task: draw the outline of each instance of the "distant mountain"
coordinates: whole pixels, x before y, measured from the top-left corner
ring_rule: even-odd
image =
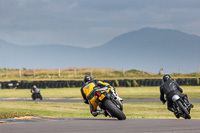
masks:
[[[78,67],[93,67],[100,68],[131,69],[135,69],[142,70],[142,66],[146,71],[158,73],[161,66],[163,66],[165,74],[166,73],[178,72],[180,65],[182,72],[196,72],[197,68],[200,63],[199,59],[200,55],[199,48],[200,50],[200,38],[199,36],[187,34],[176,30],[165,29],[147,28],[142,28],[144,29],[123,34],[113,39],[107,43],[103,45],[98,47],[88,48],[83,48],[60,45],[50,45],[28,46],[21,46],[8,43],[0,39],[0,67],[3,68],[55,68]]]

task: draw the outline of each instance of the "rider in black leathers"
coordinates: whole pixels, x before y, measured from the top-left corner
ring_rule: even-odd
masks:
[[[193,105],[189,103],[187,96],[188,95],[183,94],[183,91],[178,84],[178,83],[172,80],[170,75],[168,74],[167,74],[163,76],[163,81],[164,81],[160,87],[160,99],[163,103],[164,105],[166,101],[164,97],[164,95],[165,93],[167,101],[168,109],[169,110],[173,112],[175,111],[173,107],[172,108],[173,103],[172,98],[174,95],[179,95],[181,98],[186,100],[187,102],[186,104],[190,105],[192,109]]]

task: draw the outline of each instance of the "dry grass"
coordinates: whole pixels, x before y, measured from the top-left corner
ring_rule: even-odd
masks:
[[[15,80],[19,81],[24,80],[32,81],[43,80],[82,80],[85,75],[87,74],[91,74],[96,79],[120,79],[136,77],[140,76],[143,77],[148,75],[151,76],[156,76],[145,73],[144,75],[140,74],[143,72],[139,71],[135,72],[137,73],[129,72],[124,72],[121,70],[110,69],[92,68],[67,68],[65,69],[31,69],[25,70],[11,69],[5,70],[7,69],[0,69],[0,81],[6,81]]]
[[[97,68],[66,68],[64,69],[25,69],[21,70],[17,69],[0,69],[0,81],[5,81],[16,80],[20,81],[23,80],[27,80],[31,81],[36,80],[82,80],[85,74],[92,74],[94,78],[103,80],[107,79],[111,80],[112,79],[143,79],[152,78],[161,79],[162,75],[150,73],[151,72],[144,72],[137,70],[134,69],[126,71],[113,69]],[[200,73],[196,73],[180,74],[174,73],[170,75],[174,78],[200,78]]]
[[[20,111],[21,112],[9,111],[0,111],[0,119],[4,119],[17,117],[30,116],[38,116],[36,114],[28,112],[24,112]]]

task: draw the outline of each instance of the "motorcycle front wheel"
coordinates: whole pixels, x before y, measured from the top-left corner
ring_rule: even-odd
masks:
[[[35,94],[33,92],[32,96],[32,100],[35,100],[36,98]]]
[[[108,99],[104,101],[104,105],[105,107],[109,112],[112,116],[118,118],[118,120],[125,120],[126,118],[125,114],[118,108],[113,104],[111,100]]]
[[[188,111],[183,105],[180,101],[177,101],[178,104],[181,109],[186,115],[185,119],[191,119],[191,116],[190,116]]]
[[[42,100],[43,99],[41,93],[39,96],[40,100]]]

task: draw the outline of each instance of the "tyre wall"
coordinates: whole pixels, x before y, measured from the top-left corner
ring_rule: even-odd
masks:
[[[57,80],[59,81],[34,81],[30,82],[26,81],[19,81],[21,82],[16,81],[12,81],[0,82],[0,89],[11,89],[15,88],[20,89],[30,89],[33,85],[37,85],[38,88],[62,88],[77,87],[81,87],[84,85],[83,81],[77,81],[73,80],[69,81],[61,80]],[[103,82],[106,82],[115,87],[129,87],[146,86],[159,86],[162,84],[162,80],[160,79],[135,79],[137,80],[129,79],[125,79],[121,80],[103,80]],[[195,86],[200,85],[199,80],[200,82],[200,79],[196,78],[192,78],[182,79],[175,79],[175,80],[179,85],[188,86]]]

